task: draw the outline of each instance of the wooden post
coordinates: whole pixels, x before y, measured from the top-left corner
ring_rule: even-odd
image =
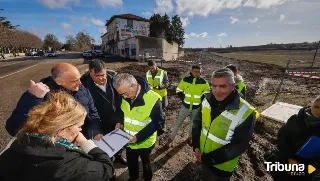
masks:
[[[313,67],[317,53],[317,52],[319,48],[320,42],[320,40],[317,46],[317,47],[313,60],[311,67]]]
[[[279,86],[278,86],[276,94],[272,102],[273,105],[276,101],[280,93],[284,78],[287,71],[290,63],[291,62],[290,58],[287,63],[286,68],[281,78],[281,80]]]

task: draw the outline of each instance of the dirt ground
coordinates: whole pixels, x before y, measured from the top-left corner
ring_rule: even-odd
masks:
[[[282,75],[286,71],[283,67],[269,64],[226,58],[207,52],[196,52],[198,53],[186,54],[181,60],[174,62],[167,62],[162,65],[163,69],[167,70],[171,85],[168,90],[169,102],[166,112],[166,133],[158,138],[159,147],[154,149],[151,157],[154,174],[153,180],[158,181],[165,181],[169,180],[178,181],[197,181],[202,180],[202,173],[200,165],[196,161],[192,149],[186,142],[188,134],[189,122],[188,117],[174,141],[174,146],[169,148],[163,147],[167,140],[168,136],[171,132],[179,110],[178,98],[175,93],[175,89],[178,83],[184,76],[188,74],[192,65],[201,63],[203,70],[202,76],[209,80],[213,71],[223,67],[231,63],[239,67],[240,74],[243,75],[248,88],[247,95],[248,101],[260,111],[265,109],[270,106],[273,99]],[[9,74],[12,68],[20,69],[20,65],[28,63],[31,65],[38,63],[36,67],[24,71],[5,78],[1,80],[0,88],[1,92],[0,101],[0,149],[1,151],[11,138],[6,132],[5,128],[5,121],[10,115],[22,93],[29,87],[29,78],[37,81],[50,74],[50,70],[53,65],[59,62],[67,62],[71,63],[84,72],[88,66],[86,61],[79,57],[71,58],[67,54],[65,59],[60,57],[56,60],[49,60],[38,62],[38,60],[25,62],[12,65],[6,67],[2,65],[0,73],[8,69]],[[262,118],[257,121],[254,134],[248,149],[242,156],[234,174],[231,180],[272,180],[264,167],[262,155],[274,145],[276,141],[276,134],[281,124]],[[284,81],[278,100],[285,102],[302,106],[308,105],[310,101],[319,94],[320,84],[320,80],[293,77],[286,75]],[[127,72],[137,76],[144,76],[147,69],[146,63],[118,62],[107,62],[108,68],[121,72]],[[129,178],[127,168],[122,168],[116,164],[117,181],[125,181]],[[292,71],[318,71],[305,67],[292,69]],[[141,169],[141,179],[142,177],[142,166]]]
[[[159,148],[154,149],[152,156],[152,162],[154,173],[154,181],[173,180],[202,180],[202,173],[200,165],[196,162],[192,149],[186,142],[188,134],[189,122],[188,117],[174,141],[174,146],[169,148],[163,147],[167,140],[177,116],[179,110],[178,99],[175,93],[175,89],[179,81],[189,72],[191,65],[196,64],[201,64],[203,68],[203,72],[202,76],[209,80],[212,73],[216,69],[221,68],[231,63],[239,67],[240,72],[244,78],[248,88],[248,101],[260,111],[270,106],[273,99],[282,75],[285,69],[281,66],[245,61],[240,61],[233,59],[226,58],[206,52],[188,54],[178,62],[164,63],[162,68],[167,70],[171,85],[168,90],[169,103],[166,113],[166,124],[167,132],[159,138]],[[261,117],[256,124],[255,131],[248,150],[242,155],[240,161],[234,174],[231,180],[273,180],[265,169],[264,164],[263,154],[275,145],[277,132],[282,124]],[[308,105],[313,98],[319,93],[320,85],[320,81],[297,77],[285,76],[279,99],[277,100],[302,106]],[[127,72],[137,76],[145,76],[146,65],[139,63],[133,63],[116,70],[120,72]],[[127,169],[117,169],[118,181],[127,179]],[[308,68],[296,68],[295,71],[312,71]]]

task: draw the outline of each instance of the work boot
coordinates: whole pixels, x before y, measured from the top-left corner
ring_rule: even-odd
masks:
[[[127,166],[127,162],[126,159],[121,156],[116,156],[114,162],[120,163],[121,164],[125,166]]]

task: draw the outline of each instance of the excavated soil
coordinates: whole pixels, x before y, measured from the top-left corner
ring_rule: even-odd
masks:
[[[173,147],[168,148],[164,146],[176,120],[180,106],[178,98],[175,93],[175,89],[181,78],[188,74],[192,65],[201,64],[203,69],[202,76],[210,81],[210,77],[213,71],[223,67],[231,63],[239,67],[240,73],[244,78],[248,88],[247,93],[248,101],[260,111],[270,106],[282,76],[284,75],[284,79],[281,92],[277,100],[303,106],[308,105],[313,98],[319,93],[320,85],[320,80],[288,76],[284,74],[285,68],[275,65],[246,61],[241,61],[234,59],[226,58],[205,52],[199,52],[186,55],[177,62],[165,62],[161,68],[167,70],[171,85],[168,90],[169,104],[166,110],[166,133],[158,138],[158,146],[153,150],[152,159],[152,163],[154,174],[153,180],[157,181],[170,180],[182,181],[187,180],[202,180],[202,175],[201,166],[196,161],[191,147],[187,144],[186,140],[188,136],[189,122],[188,117],[174,141]],[[242,156],[234,174],[233,173],[232,180],[272,180],[265,168],[263,154],[275,145],[277,130],[281,127],[282,123],[275,122],[261,117],[256,123],[254,134],[250,142],[250,146]],[[125,72],[130,73],[136,76],[144,76],[147,69],[146,64],[138,63],[132,63],[116,70],[119,72]],[[117,169],[118,180],[123,180],[128,179],[128,171],[124,168]],[[290,71],[314,71],[309,68],[296,68]]]

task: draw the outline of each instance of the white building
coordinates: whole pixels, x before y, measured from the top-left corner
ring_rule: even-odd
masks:
[[[106,25],[107,33],[101,36],[102,40],[102,50],[107,53],[118,55],[119,55],[119,52],[117,44],[120,41],[137,36],[142,36],[149,37],[150,35],[150,21],[147,19],[131,14],[122,14],[120,15],[115,15],[110,18],[111,19],[107,21]]]

